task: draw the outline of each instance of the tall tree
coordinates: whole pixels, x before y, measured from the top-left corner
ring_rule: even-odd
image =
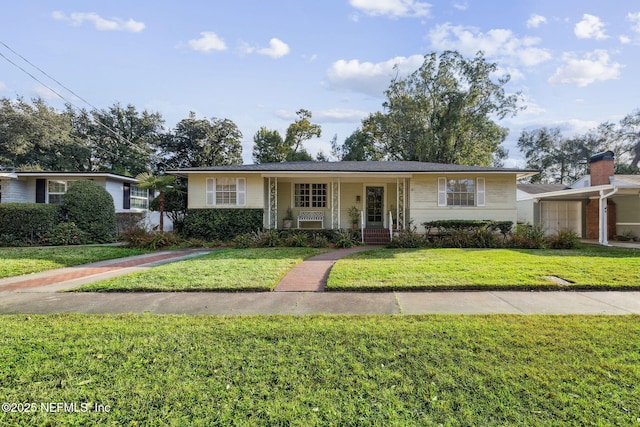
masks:
[[[170,167],[175,168],[223,165],[234,165],[242,163],[242,147],[241,142],[242,134],[235,124],[231,120],[214,118],[210,119],[197,119],[195,113],[191,111],[189,118],[181,120],[170,135],[162,143],[162,155],[166,164]]]
[[[570,184],[588,173],[588,160],[595,153],[610,148],[611,141],[609,127],[606,123],[582,135],[575,135],[571,137],[564,137],[559,128],[542,128],[529,131],[523,131],[518,141],[518,146],[527,161],[526,167],[540,171],[540,173],[531,178],[531,182]]]
[[[364,157],[471,165],[491,165],[500,146],[507,134],[507,129],[499,126],[495,121],[517,114],[520,94],[506,95],[504,87],[511,78],[507,75],[494,81],[491,76],[497,71],[497,64],[487,62],[482,52],[478,52],[473,59],[467,59],[453,51],[446,51],[438,56],[435,52],[425,56],[425,60],[420,68],[405,78],[396,77],[385,92],[387,100],[383,105],[385,111],[372,114],[363,121],[362,131],[370,141],[358,145],[367,152]]]
[[[348,137],[347,137],[342,145],[338,145],[335,137],[332,144],[332,150],[339,159],[343,161],[360,161],[383,160],[384,154],[377,149],[375,145],[375,141],[370,134],[361,129],[357,129]]]
[[[321,137],[321,126],[310,122],[312,114],[309,110],[301,109],[296,112],[298,119],[288,127],[286,134],[285,141],[286,146],[289,147],[286,159],[288,161],[309,161],[314,160],[304,147],[303,143],[314,137]]]
[[[69,110],[60,112],[49,106],[40,98],[33,99],[30,104],[21,98],[14,101],[5,98],[0,100],[0,161],[0,165],[30,169],[79,171],[88,169],[90,152],[82,142],[72,137],[72,115]]]
[[[254,142],[252,158],[256,164],[282,162],[286,161],[287,155],[290,151],[290,147],[286,145],[279,132],[275,130],[269,130],[265,127],[261,127],[259,131],[253,137]]]
[[[620,122],[616,132],[618,139],[622,142],[621,149],[622,153],[616,153],[626,155],[630,158],[629,165],[629,170],[638,173],[640,166],[640,109],[625,116]]]
[[[118,103],[107,109],[90,111],[81,111],[76,119],[76,134],[85,140],[86,145],[92,150],[92,166],[94,170],[109,171],[133,176],[146,171],[151,171],[157,162],[155,151],[163,131],[163,125],[164,121],[159,113],[153,113],[146,111],[139,113],[133,105],[123,107]]]

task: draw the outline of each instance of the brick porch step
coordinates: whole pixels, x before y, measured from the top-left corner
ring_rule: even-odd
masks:
[[[365,228],[363,237],[365,244],[382,245],[388,244],[390,240],[389,235],[389,229],[377,229]]]

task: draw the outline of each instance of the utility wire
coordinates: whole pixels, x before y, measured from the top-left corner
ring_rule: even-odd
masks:
[[[34,80],[77,109],[83,110],[71,101],[66,98],[60,93],[44,83],[31,73],[10,59],[1,52],[0,51],[0,56],[8,62],[26,74]],[[90,106],[96,111],[98,111],[98,109],[90,103],[65,86],[28,60],[11,48],[4,42],[0,41],[2,45],[33,67],[65,89],[72,94],[85,103]],[[118,133],[117,132],[94,117],[93,119],[97,124],[116,136],[118,139],[127,143],[136,150],[142,149],[128,139]],[[140,154],[149,154],[144,152],[139,151]]]

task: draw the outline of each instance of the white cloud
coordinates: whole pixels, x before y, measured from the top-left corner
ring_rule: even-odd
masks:
[[[351,6],[362,11],[366,14],[372,16],[388,16],[393,18],[408,17],[428,17],[431,5],[427,3],[414,0],[349,0]]]
[[[510,29],[492,29],[485,33],[480,32],[478,28],[473,27],[457,26],[446,23],[437,26],[429,32],[428,36],[434,49],[439,50],[456,50],[467,56],[473,56],[480,50],[484,52],[487,57],[497,57],[528,66],[536,65],[552,58],[548,50],[537,47],[541,39],[532,37],[517,38]]]
[[[632,22],[632,30],[640,33],[640,12],[636,13],[628,13],[627,16],[627,20],[631,22]]]
[[[1,81],[0,82],[0,91],[6,90],[7,88],[6,84]]]
[[[370,112],[360,110],[333,108],[335,109],[324,110],[313,113],[313,119],[320,123],[339,123],[343,122],[347,123],[358,122],[368,116]]]
[[[282,41],[276,38],[272,38],[269,43],[269,48],[264,48],[257,50],[258,54],[269,56],[273,58],[279,58],[289,54],[290,50],[288,45]]]
[[[188,41],[188,45],[191,49],[207,53],[213,50],[219,51],[223,51],[227,49],[227,47],[223,39],[219,38],[215,33],[211,32],[200,32],[201,37],[198,39],[193,39]]]
[[[622,35],[618,37],[620,38],[619,39],[622,44],[627,44],[631,43],[631,38],[630,38],[627,36]]]
[[[70,21],[73,26],[80,26],[86,21],[92,22],[97,30],[102,31],[116,31],[139,32],[143,31],[145,27],[145,23],[132,20],[134,19],[125,20],[118,18],[105,19],[93,12],[86,13],[74,12],[69,15],[67,15],[59,11],[54,11],[51,16],[56,20]]]
[[[536,14],[532,14],[529,19],[528,19],[526,24],[527,28],[535,28],[539,27],[542,23],[547,23],[547,19],[543,16]]]
[[[563,58],[566,63],[566,65],[557,69],[554,75],[549,78],[548,82],[554,84],[574,84],[580,87],[584,87],[589,85],[598,81],[604,81],[619,78],[622,65],[615,62],[610,62],[609,54],[603,50],[595,50],[594,52],[588,53],[582,58],[577,58],[571,54],[565,54]]]
[[[378,97],[382,96],[385,89],[387,89],[392,79],[396,74],[394,66],[398,65],[398,71],[402,74],[407,74],[412,72],[419,68],[424,61],[424,55],[413,55],[409,57],[396,57],[386,61],[377,63],[367,62],[361,62],[357,59],[349,60],[339,60],[333,63],[327,74],[328,79],[332,87],[336,89],[359,92]]]
[[[604,25],[601,21],[599,17],[588,14],[584,14],[582,20],[575,25],[574,32],[577,37],[581,39],[595,39],[600,40],[608,38],[605,32]]]
[[[59,100],[60,98],[54,91],[40,84],[35,84],[37,85],[32,86],[32,91],[36,96],[46,100]]]
[[[469,6],[468,2],[464,1],[466,2],[454,2],[453,5],[454,8],[461,11],[465,11],[467,10]]]

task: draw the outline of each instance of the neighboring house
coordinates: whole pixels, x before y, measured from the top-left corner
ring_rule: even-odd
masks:
[[[452,165],[417,162],[366,162],[347,161],[343,162],[294,162],[178,169],[167,173],[188,178],[188,209],[258,208],[263,210],[264,227],[268,229],[281,228],[288,208],[292,209],[294,227],[307,228],[346,229],[352,225],[348,212],[353,205],[363,213],[365,235],[370,230],[395,228],[399,229],[408,228],[410,223],[420,227],[423,222],[447,219],[488,219],[517,222],[516,195],[516,180],[537,173],[529,170]]]
[[[640,175],[614,175],[614,152],[608,151],[593,155],[590,160],[590,174],[580,179],[571,185],[563,188],[556,188],[537,184],[518,185],[518,216],[520,221],[535,224],[542,224],[548,233],[554,233],[562,229],[574,230],[581,238],[596,239],[603,245],[616,236],[629,233],[640,237]]]
[[[157,213],[148,212],[149,202],[154,198],[147,189],[143,189],[137,186],[138,181],[134,178],[111,173],[99,172],[46,172],[40,171],[36,172],[6,171],[0,170],[0,203],[13,203],[11,202],[57,204],[62,203],[63,198],[70,184],[76,181],[85,179],[93,181],[104,187],[113,199],[116,213],[129,212],[147,212],[147,225],[152,226],[158,224],[159,218]]]

